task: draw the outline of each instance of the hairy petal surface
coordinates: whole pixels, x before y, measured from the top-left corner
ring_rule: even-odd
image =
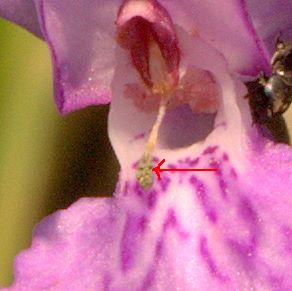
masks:
[[[199,167],[214,161],[220,169],[219,174],[178,175],[170,176],[164,175],[162,182],[147,193],[142,192],[133,180],[121,181],[116,193],[119,198],[107,199],[82,199],[67,210],[57,212],[43,221],[36,229],[31,249],[23,252],[16,260],[15,268],[16,281],[10,290],[129,290],[129,285],[134,290],[174,290],[178,288],[185,290],[242,290],[255,288],[257,290],[290,290],[292,286],[290,272],[292,265],[291,241],[292,237],[291,212],[291,193],[286,189],[291,189],[291,152],[284,146],[274,148],[265,147],[259,161],[249,160],[245,162],[251,169],[239,176],[228,156],[221,147],[214,146],[206,148],[200,156],[190,154],[174,165],[179,166],[195,165]],[[281,170],[275,174],[274,167],[281,163]],[[287,181],[285,187],[281,182],[283,178]],[[262,174],[256,176],[254,172]]]
[[[37,14],[34,2],[33,0],[1,0],[0,5],[0,16],[21,26],[22,26],[39,37],[43,37],[39,26]]]

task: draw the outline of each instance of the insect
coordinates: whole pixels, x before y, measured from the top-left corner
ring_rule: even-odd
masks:
[[[276,49],[271,59],[271,65],[272,73],[270,77],[263,74],[255,80],[247,83],[246,84],[248,90],[249,104],[252,112],[253,122],[261,124],[265,123],[270,119],[283,114],[289,107],[292,101],[292,43],[288,42],[284,43],[278,39],[276,45]]]

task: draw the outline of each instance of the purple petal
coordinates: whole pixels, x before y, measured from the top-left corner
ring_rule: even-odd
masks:
[[[3,0],[0,4],[0,15],[25,27],[36,34],[41,36],[37,18],[39,18],[41,29],[51,49],[54,67],[55,97],[60,112],[64,114],[89,105],[108,103],[111,98],[110,83],[112,79],[114,70],[114,33],[115,27],[114,23],[120,3],[116,0],[97,2],[86,0],[81,4],[75,1],[35,0],[38,13],[37,17],[33,1],[17,0]],[[174,23],[182,26],[186,30],[195,35],[197,34],[223,54],[233,70],[245,75],[256,75],[261,71],[269,71],[269,55],[266,46],[270,52],[274,46],[275,36],[282,31],[285,37],[291,37],[291,4],[289,0],[267,1],[258,0],[254,1],[235,0],[229,1],[182,1],[178,7],[177,1],[171,0],[167,1],[161,0],[160,3],[164,5],[170,14]]]
[[[61,113],[65,114],[71,111],[91,105],[109,103],[111,95],[110,85],[114,71],[115,30],[115,26],[114,22],[117,14],[118,6],[118,1],[112,0],[108,1],[92,1],[88,0],[82,1],[67,1],[49,0],[45,1],[39,0],[37,4],[40,21],[40,25],[43,33],[52,53],[54,72],[55,100]]]
[[[11,290],[40,290],[44,289],[61,290],[128,290],[130,285],[132,290],[172,290],[178,288],[185,290],[240,290],[244,289],[269,290],[290,290],[292,286],[290,272],[292,265],[292,258],[291,190],[291,169],[292,155],[287,146],[272,147],[266,146],[257,161],[248,159],[246,164],[249,168],[239,176],[239,172],[233,168],[233,163],[222,147],[215,144],[204,149],[199,156],[193,155],[182,157],[176,162],[176,166],[190,166],[193,161],[197,160],[197,168],[213,163],[221,170],[216,174],[163,174],[161,183],[156,183],[148,193],[143,192],[134,180],[121,180],[116,194],[119,198],[107,199],[82,199],[67,210],[58,212],[44,220],[35,231],[32,247],[18,256],[15,266],[16,280]],[[274,167],[281,165],[280,171],[275,172]],[[282,178],[287,182],[284,186],[281,182]]]
[[[34,0],[1,0],[0,5],[0,16],[13,22],[23,27],[40,37],[43,37],[39,26],[37,14],[35,7]]]
[[[31,249],[22,253],[15,263],[16,273],[16,280],[13,289],[18,290],[25,288],[32,290],[48,289],[61,290],[93,290],[96,285],[101,285],[106,276],[106,269],[109,268],[111,263],[109,259],[111,253],[107,251],[112,249],[113,238],[110,234],[111,230],[117,227],[117,218],[115,214],[114,205],[107,199],[82,199],[67,210],[57,212],[46,219],[37,227],[34,234],[35,238]],[[95,272],[94,277],[92,272]]]

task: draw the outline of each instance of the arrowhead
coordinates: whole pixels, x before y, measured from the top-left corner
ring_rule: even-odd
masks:
[[[164,159],[159,162],[159,163],[156,167],[152,168],[152,171],[156,173],[158,180],[162,179],[161,178],[160,174],[162,171],[160,167],[161,167],[161,166],[165,161],[165,159]]]

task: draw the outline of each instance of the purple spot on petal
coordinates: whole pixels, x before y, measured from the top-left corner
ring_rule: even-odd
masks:
[[[211,146],[207,147],[203,152],[203,155],[213,154],[218,148],[218,146]]]
[[[194,159],[193,159],[189,157],[188,157],[184,160],[183,164],[185,164],[189,167],[193,167],[199,163],[200,158],[198,157]]]
[[[155,207],[157,200],[157,192],[154,190],[152,190],[146,194],[147,196],[147,204],[148,208],[152,209],[153,208]]]
[[[104,289],[102,290],[108,291],[110,290],[110,286],[112,279],[111,277],[108,273],[104,275],[103,278],[103,287]]]
[[[196,197],[200,202],[204,210],[206,215],[208,218],[212,223],[216,223],[217,221],[217,214],[214,208],[212,208],[209,204],[208,198],[204,184],[200,181],[194,176],[191,176],[189,180],[190,184],[195,188]]]
[[[227,195],[227,184],[225,180],[223,179],[222,175],[222,173],[218,179],[219,185],[221,192],[223,200],[224,199],[226,199]]]
[[[247,242],[247,243],[239,241],[232,239],[230,239],[228,243],[232,251],[234,251],[241,259],[241,261],[246,268],[250,268],[253,266],[252,261],[253,260],[255,256],[256,244],[256,240],[254,237]]]
[[[208,218],[209,218],[212,223],[216,223],[218,218],[217,219],[217,214],[215,209],[210,209],[207,213]]]
[[[252,206],[251,202],[245,197],[241,199],[239,205],[239,213],[242,218],[246,221],[250,223],[255,226],[256,226],[257,222],[257,215],[255,211]]]
[[[143,139],[145,137],[145,133],[142,133],[138,134],[135,136],[134,137],[135,140]]]
[[[196,193],[199,200],[204,204],[205,204],[206,200],[206,193],[204,184],[200,181],[194,176],[191,176],[190,179],[190,183],[195,186],[196,190]]]
[[[121,269],[124,272],[128,271],[129,269],[133,267],[135,258],[137,252],[138,244],[139,239],[141,239],[141,217],[138,216],[133,214],[128,214],[125,224],[120,246]]]
[[[151,267],[148,271],[143,282],[141,290],[146,290],[150,288],[153,284],[155,280],[155,271],[154,267]]]
[[[191,176],[189,180],[190,184],[195,187],[196,187],[197,183],[197,178],[195,176]]]
[[[143,190],[138,182],[135,182],[133,189],[134,193],[142,200],[140,200],[147,208],[152,209],[156,206],[158,196],[158,192],[154,189],[146,190],[148,191]]]
[[[133,188],[134,192],[138,195],[136,196],[142,197],[144,196],[144,192],[139,183],[137,182],[135,182],[134,186],[134,190]]]
[[[132,164],[132,169],[137,169],[139,164],[139,161],[137,161]]]
[[[221,193],[223,199],[226,199],[227,197],[227,189],[228,187],[226,181],[223,177],[222,169],[221,166],[221,162],[217,161],[218,160],[211,159],[209,163],[210,166],[217,169],[216,173],[215,171],[214,173],[217,178],[218,183]]]
[[[161,190],[164,192],[166,192],[168,189],[170,182],[170,178],[166,175],[162,175],[160,182]]]
[[[146,229],[148,222],[148,218],[146,216],[142,216],[140,220],[140,224],[141,232],[144,232]]]
[[[222,170],[220,169],[221,163],[219,161],[213,158],[212,157],[209,161],[209,166],[216,168],[219,170]],[[214,173],[217,174],[218,174],[218,170],[217,172]]]
[[[201,255],[205,261],[206,261],[208,266],[211,273],[214,274],[216,273],[216,268],[215,264],[212,259],[207,246],[207,241],[206,237],[202,236],[200,240],[200,251]]]
[[[163,249],[163,238],[161,237],[159,237],[156,243],[155,252],[155,258],[158,259],[161,257]]]
[[[126,196],[128,195],[129,187],[129,183],[130,182],[126,181],[123,189],[123,195]]]
[[[201,159],[198,158],[190,160],[189,165],[191,167],[192,167],[196,166],[199,162],[199,160]]]
[[[181,239],[188,239],[190,236],[190,234],[181,227],[178,223],[176,215],[174,210],[173,209],[169,209],[163,225],[163,232],[165,233],[170,229],[175,229],[177,233]]]
[[[231,248],[239,257],[244,266],[249,270],[253,265],[253,261],[256,256],[256,252],[258,237],[260,234],[259,227],[259,223],[257,215],[250,201],[247,197],[242,197],[239,202],[238,209],[238,213],[239,217],[246,223],[242,226],[245,228],[244,231],[241,231],[242,235],[238,238],[229,239],[229,244]]]
[[[177,167],[177,166],[173,164],[169,164],[168,167],[170,169],[176,169]]]
[[[163,159],[160,159],[157,157],[153,157],[153,162],[154,164],[158,163]]]
[[[190,157],[185,158],[184,160],[180,160],[177,162],[182,163],[187,163],[185,164],[189,163],[190,159]]]
[[[229,157],[225,152],[222,157],[223,160],[225,161],[229,161]]]
[[[200,253],[203,259],[206,263],[208,267],[210,274],[216,277],[222,281],[226,281],[227,278],[220,273],[218,269],[217,265],[208,248],[207,239],[205,236],[202,236],[200,240],[199,247]]]
[[[173,209],[169,209],[167,215],[167,216],[163,225],[163,227],[164,231],[168,229],[170,226],[174,227],[176,225],[177,221],[176,217],[175,212]]]

